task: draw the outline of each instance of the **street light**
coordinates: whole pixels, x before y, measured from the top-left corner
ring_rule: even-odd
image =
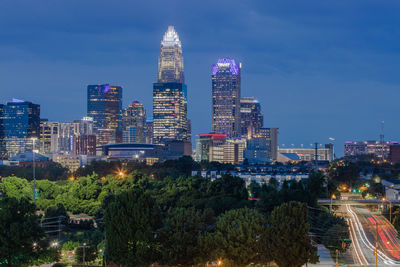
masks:
[[[37,139],[36,137],[32,137],[31,140],[32,138],[32,152],[33,160],[32,158],[33,164],[33,177],[34,183],[33,198],[34,204],[36,201],[36,184],[35,167],[35,143]]]
[[[332,200],[335,199],[336,199],[336,198],[335,194],[333,194],[331,195],[330,208],[330,213],[332,213]]]

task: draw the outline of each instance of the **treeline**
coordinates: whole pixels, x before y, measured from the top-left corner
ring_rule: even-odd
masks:
[[[316,262],[316,249],[311,240],[324,244],[333,251],[337,249],[342,250],[342,241],[348,237],[347,223],[317,205],[317,197],[326,197],[325,176],[320,172],[314,173],[305,181],[285,181],[281,186],[272,178],[269,184],[259,185],[253,182],[248,188],[241,178],[225,175],[214,181],[199,176],[181,175],[176,177],[172,175],[160,180],[138,170],[130,173],[125,169],[122,176],[118,172],[104,176],[93,174],[72,180],[53,182],[46,180],[36,181],[36,187],[39,191],[39,198],[36,202],[37,207],[49,214],[51,210],[63,209],[72,213],[86,213],[94,216],[97,223],[105,235],[107,259],[119,264],[129,266],[141,266],[155,262],[175,266],[185,266],[224,259],[224,266],[243,266],[255,263],[263,264],[274,261],[281,266],[299,266],[307,262]],[[17,177],[4,177],[0,183],[0,190],[10,198],[33,200],[33,183]]]

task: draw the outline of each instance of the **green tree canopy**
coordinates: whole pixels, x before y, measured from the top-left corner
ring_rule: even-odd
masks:
[[[147,266],[151,263],[155,262],[159,250],[159,246],[156,241],[156,230],[161,227],[161,215],[158,206],[153,198],[148,194],[139,189],[135,189],[130,191],[124,192],[114,198],[109,200],[104,213],[104,217],[106,241],[106,251],[107,259],[121,265],[128,266]]]
[[[222,260],[225,266],[246,266],[252,263],[260,263],[258,262],[261,258],[259,254],[261,244],[261,237],[264,236],[266,229],[266,222],[263,215],[255,210],[244,208],[240,208],[242,209],[230,210],[220,215],[217,220],[215,231],[206,235],[203,242],[204,246],[209,247],[213,260]],[[264,264],[267,262],[260,262]]]
[[[274,209],[268,219],[269,226],[268,230],[270,241],[270,251],[274,260],[279,266],[286,267],[292,267],[301,266],[308,262],[315,263],[318,261],[317,248],[311,244],[311,240],[308,234],[310,226],[307,222],[307,208],[305,204],[292,201],[279,206]]]

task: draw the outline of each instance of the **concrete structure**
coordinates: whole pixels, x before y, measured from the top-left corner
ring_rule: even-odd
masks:
[[[211,162],[214,161],[219,162],[223,162],[223,150],[222,145],[226,144],[226,135],[222,134],[198,134],[196,142],[196,155],[195,160],[200,162],[201,161],[207,161]]]
[[[109,160],[146,161],[147,159],[152,162],[159,161],[163,161],[165,153],[165,147],[160,145],[150,144],[139,144],[111,144],[99,146],[97,148],[97,156],[102,156]]]
[[[84,117],[80,120],[77,120],[59,123],[58,127],[59,125],[58,134],[57,153],[62,154],[71,154],[76,153],[76,148],[74,148],[75,144],[75,140],[77,140],[78,136],[89,136],[94,135],[95,131],[94,130],[93,119],[90,117]],[[91,143],[94,141],[91,137]]]
[[[82,155],[95,156],[96,154],[96,135],[91,134],[93,135],[75,135],[74,138],[73,154],[78,155]]]
[[[278,144],[279,128],[261,128],[260,131],[259,136],[256,135],[255,137],[259,137],[266,138],[269,144],[270,149],[269,156],[272,161],[276,161],[278,158]]]
[[[224,134],[228,136],[228,138],[233,137],[239,137],[241,134],[240,100],[241,94],[241,68],[240,64],[236,64],[235,60],[231,58],[220,58],[212,67],[212,71],[211,75],[212,81],[212,132],[216,134]]]
[[[53,161],[58,163],[65,168],[68,168],[71,172],[75,172],[79,167],[83,166],[85,161],[84,156],[78,155],[64,155],[54,154],[53,157]]]
[[[46,119],[41,119],[40,126],[40,144],[39,151],[44,154],[48,154],[55,153],[58,151],[58,144],[59,126],[59,122],[49,121]]]
[[[315,152],[316,152],[315,148],[279,148],[279,153],[293,153],[297,154],[300,158],[300,161],[314,161],[315,159]],[[333,159],[333,148],[332,144],[325,144],[324,148],[319,148],[317,149],[318,157],[317,161],[332,161]]]

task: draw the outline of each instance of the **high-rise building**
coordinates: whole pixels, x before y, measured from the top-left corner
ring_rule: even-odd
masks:
[[[145,143],[149,144],[153,144],[153,119],[151,118],[146,120],[145,129]]]
[[[223,162],[225,163],[229,163],[235,165],[242,163],[244,159],[244,152],[246,148],[246,144],[247,140],[244,138],[235,138],[231,139],[228,139],[226,143],[223,146],[224,159]]]
[[[196,161],[208,161],[210,162],[214,161],[219,162],[223,162],[224,158],[224,153],[223,146],[226,142],[226,135],[222,134],[198,134],[196,142]]]
[[[143,104],[137,101],[133,101],[129,106],[129,107],[123,110],[122,118],[123,136],[123,143],[145,143],[146,141],[145,135],[146,117],[146,112]]]
[[[251,138],[255,136],[259,136],[260,130],[263,126],[263,115],[261,112],[261,106],[258,100],[253,97],[242,97],[240,100],[240,106],[241,128],[241,136],[247,138]]]
[[[4,105],[2,104],[0,104],[0,160],[5,159],[7,158],[7,154],[5,142],[4,124]]]
[[[96,136],[94,135],[77,135],[75,136],[74,137],[74,145],[73,150],[74,148],[74,153],[72,154],[78,155],[82,155],[95,156],[96,154]]]
[[[47,120],[49,119],[41,119],[40,124],[40,147],[39,149],[40,153],[44,154],[48,154],[55,153],[58,151],[58,142],[59,126],[59,122],[49,121]]]
[[[33,145],[39,145],[36,141],[40,136],[40,105],[31,102],[15,99],[7,103],[3,107],[3,120],[2,126],[4,130],[2,135],[4,136],[5,151],[8,158],[12,157],[18,154],[32,151]],[[37,149],[37,146],[33,149]]]
[[[258,137],[266,138],[269,144],[270,149],[270,153],[269,156],[271,160],[276,161],[278,158],[278,142],[279,128],[260,128],[260,133]]]
[[[241,135],[240,113],[241,78],[241,66],[237,64],[233,58],[220,58],[212,67],[212,129],[213,133],[220,134],[225,134],[229,137],[236,137]]]
[[[250,163],[260,164],[264,164],[272,161],[270,156],[271,154],[270,150],[271,150],[270,144],[271,144],[267,138],[263,137],[254,137],[252,138],[247,140],[247,146],[245,151],[244,152],[244,156],[248,161]]]
[[[153,84],[153,143],[163,143],[171,141],[189,141],[190,136],[187,115],[187,89],[184,83],[183,60],[181,43],[178,35],[171,25],[165,34],[161,44],[161,50],[159,59],[158,82]]]
[[[87,110],[87,116],[93,118],[93,123],[97,138],[97,144],[102,145],[102,144],[119,143],[122,141],[122,123],[121,119],[122,105],[122,87],[118,86],[112,86],[108,84],[104,84],[102,85],[88,85],[87,90],[88,95]]]
[[[73,145],[75,144],[74,139],[78,136],[84,135],[85,136],[94,134],[93,118],[89,117],[84,117],[80,120],[77,120],[60,123],[59,124],[57,151],[62,154],[73,154],[75,150]]]
[[[178,83],[185,83],[184,78],[184,70],[183,63],[182,46],[178,34],[175,30],[173,26],[169,26],[163,37],[163,39],[161,42],[161,49],[159,58],[158,69],[158,83],[167,83],[171,82]]]

